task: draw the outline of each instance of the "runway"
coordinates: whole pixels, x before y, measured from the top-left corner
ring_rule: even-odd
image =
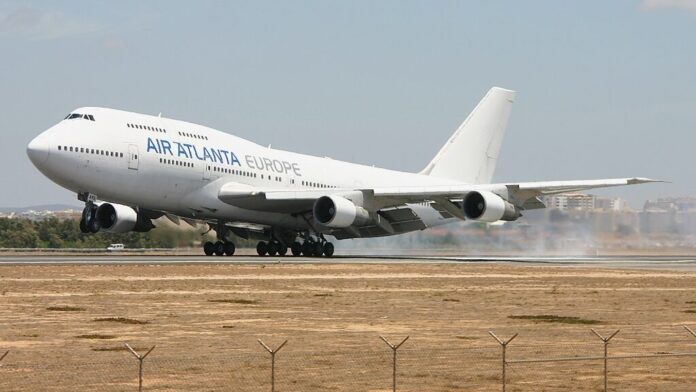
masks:
[[[191,255],[131,254],[85,255],[59,255],[34,254],[30,255],[0,255],[0,265],[21,265],[34,264],[57,265],[90,265],[139,264],[319,264],[487,264],[511,264],[537,266],[551,266],[617,268],[655,269],[689,271],[696,271],[696,256],[623,256],[601,257],[536,257],[463,256],[393,255],[363,255],[335,256],[331,258],[287,257],[260,257],[252,255],[242,255],[230,257],[211,257]]]

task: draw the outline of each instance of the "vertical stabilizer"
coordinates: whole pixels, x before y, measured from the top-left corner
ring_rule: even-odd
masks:
[[[432,160],[420,174],[422,174],[476,184],[490,183],[494,173],[501,146],[511,109],[516,92],[493,86]]]

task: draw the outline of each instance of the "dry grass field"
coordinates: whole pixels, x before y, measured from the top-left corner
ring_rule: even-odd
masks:
[[[410,335],[399,353],[399,391],[486,391],[500,388],[500,348],[486,332],[492,330],[503,337],[520,333],[508,350],[509,360],[602,354],[602,345],[589,328],[605,333],[621,328],[610,347],[611,354],[640,353],[696,352],[696,338],[689,336],[681,325],[696,325],[696,273],[647,270],[620,270],[504,264],[271,264],[263,265],[67,265],[0,266],[0,353],[11,350],[0,369],[0,391],[137,390],[137,362],[122,346],[126,341],[141,351],[154,344],[158,346],[145,361],[145,390],[269,391],[269,357],[256,341],[258,337],[272,346],[290,340],[277,357],[277,391],[391,391],[391,354],[378,335],[397,341]],[[696,391],[695,357],[610,361],[610,390]],[[508,371],[510,391],[601,390],[601,361],[542,364],[513,364]]]

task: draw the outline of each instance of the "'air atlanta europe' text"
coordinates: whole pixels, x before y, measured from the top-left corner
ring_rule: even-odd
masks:
[[[183,143],[161,139],[153,139],[148,137],[147,144],[147,152],[153,151],[158,154],[174,156],[181,158],[196,159],[201,161],[228,165],[232,166],[236,165],[241,167],[242,163],[235,153],[229,150],[208,147],[204,146],[200,152],[196,145],[188,143]],[[258,156],[249,155],[245,155],[244,160],[247,166],[252,169],[264,170],[282,174],[288,174],[292,173],[297,176],[301,176],[299,165],[296,163]]]

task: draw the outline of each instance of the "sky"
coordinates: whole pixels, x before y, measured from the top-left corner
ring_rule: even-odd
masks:
[[[668,196],[696,196],[696,0],[536,1],[348,1],[69,1],[0,1],[0,207],[61,203],[78,205],[75,195],[44,178],[27,159],[26,143],[79,106],[102,106],[169,117],[205,125],[277,148],[405,171],[421,171],[490,87],[499,86],[518,91],[494,182],[585,179],[640,176],[666,180],[671,182],[622,188],[594,193],[626,198],[632,206],[640,208],[645,200]]]

